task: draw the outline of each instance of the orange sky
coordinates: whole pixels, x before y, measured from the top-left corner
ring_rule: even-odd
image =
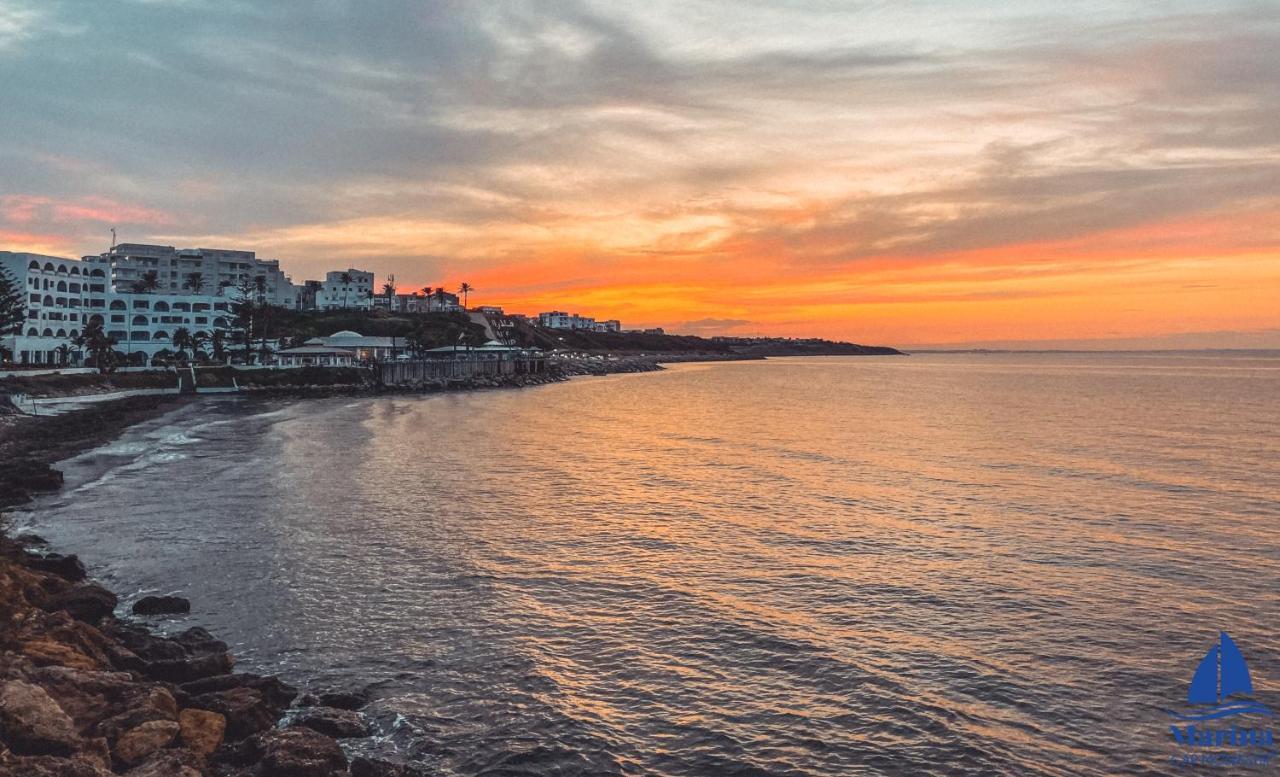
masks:
[[[385,3],[374,13],[323,7],[285,12],[271,3],[136,5],[69,18],[49,4],[3,0],[14,7],[0,26],[0,64],[15,75],[0,87],[0,249],[74,255],[105,250],[112,225],[124,241],[245,248],[279,260],[296,281],[349,265],[395,275],[403,290],[467,281],[478,289],[471,301],[529,313],[556,308],[692,334],[813,335],[872,343],[1280,347],[1280,11],[1257,4],[1227,2],[1193,11],[1175,3],[1115,3],[1083,13],[1043,0],[1008,6],[962,0],[870,6],[819,1],[743,6],[723,0],[654,0],[643,8],[592,0],[573,5]]]

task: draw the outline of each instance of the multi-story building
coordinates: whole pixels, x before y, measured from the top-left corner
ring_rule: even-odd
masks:
[[[384,308],[396,313],[443,312],[449,312],[459,310],[460,306],[457,295],[446,293],[442,295],[431,294],[429,297],[420,293],[394,294],[391,298],[381,294],[375,296],[372,301],[374,306]]]
[[[373,307],[374,285],[374,273],[350,268],[346,270],[328,272],[325,279],[316,293],[316,308],[320,310],[351,309],[369,309]]]
[[[252,253],[202,249],[176,251],[167,247],[121,245],[116,252],[78,260],[27,253],[0,252],[0,263],[23,294],[28,316],[20,331],[0,341],[20,364],[63,364],[77,361],[74,343],[89,322],[97,321],[133,363],[145,363],[161,351],[172,350],[172,335],[181,327],[194,336],[212,338],[214,331],[230,332],[234,327],[233,306],[239,299],[239,282],[264,277],[264,301],[296,309],[307,301],[307,289],[313,289],[316,307],[369,307],[374,274],[352,270],[328,273],[328,280],[295,287],[274,263],[255,259]],[[134,291],[134,283],[153,270],[158,274],[154,291]],[[198,272],[202,274],[198,284],[183,276]],[[351,276],[351,284],[340,282],[344,275]],[[208,284],[210,275],[219,280]],[[182,264],[184,256],[193,263]]]
[[[621,331],[621,323],[617,320],[610,320],[598,322],[592,317],[582,316],[561,311],[539,312],[538,319],[538,324],[545,328],[567,330],[587,330],[599,332],[616,332]]]
[[[294,285],[280,269],[278,260],[257,259],[255,252],[224,249],[198,248],[178,249],[172,246],[123,243],[100,255],[82,257],[84,262],[103,267],[112,287],[119,292],[130,292],[144,284],[150,272],[155,274],[154,291],[161,293],[215,294],[219,289],[261,280],[266,300],[272,304],[294,309],[302,308],[303,288]]]

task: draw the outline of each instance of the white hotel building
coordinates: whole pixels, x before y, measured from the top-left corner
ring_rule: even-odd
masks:
[[[0,251],[0,264],[23,294],[28,316],[20,331],[0,341],[18,364],[62,364],[61,346],[76,349],[72,342],[92,319],[100,321],[105,332],[117,341],[117,348],[134,360],[148,360],[161,350],[172,350],[171,337],[176,328],[210,336],[217,330],[228,332],[234,325],[232,306],[237,300],[237,283],[264,277],[267,302],[293,309],[304,308],[304,287],[293,285],[274,260],[258,260],[252,252],[121,244],[108,253],[78,260],[33,254]],[[150,271],[157,272],[158,290],[146,293],[132,292],[133,284]],[[205,286],[196,294],[186,281],[194,271],[201,273]],[[339,292],[326,300],[328,310],[342,306],[344,299]],[[369,300],[356,300],[354,292],[348,292],[349,307],[367,307]],[[367,286],[372,290],[373,274],[347,270],[367,277]]]

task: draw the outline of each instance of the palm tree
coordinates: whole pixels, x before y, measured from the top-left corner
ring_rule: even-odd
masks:
[[[173,333],[171,341],[172,346],[176,349],[176,355],[179,361],[186,361],[186,351],[189,347],[194,351],[194,341],[188,328],[184,327],[178,327]]]
[[[73,340],[74,344],[84,349],[102,374],[113,371],[117,363],[116,341],[105,333],[101,322],[92,319],[84,328],[81,334]]]
[[[204,346],[208,343],[209,337],[205,332],[199,331],[191,335],[191,346],[193,353],[193,359],[199,361],[203,361],[207,358],[203,353]],[[176,340],[176,332],[175,334],[175,342]]]
[[[466,310],[468,306],[467,300],[469,293],[475,290],[469,283],[463,282],[459,288],[459,292],[463,297],[463,309]]]
[[[445,305],[448,293],[444,287],[437,287],[434,293],[438,304],[437,306],[440,311],[444,310]]]
[[[132,289],[135,293],[148,293],[157,290],[159,286],[159,281],[158,272],[154,270],[148,270],[139,280],[134,282]]]
[[[192,291],[195,294],[200,294],[205,286],[205,283],[202,272],[190,272],[186,277],[182,288]]]
[[[343,272],[340,276],[340,283],[343,284],[343,302],[342,306],[345,310],[347,306],[348,285],[352,282],[352,275],[348,272]]]
[[[65,366],[69,362],[71,354],[71,347],[65,343],[58,346],[55,350],[59,365]]]
[[[395,276],[391,274],[384,283],[382,289],[383,295],[386,299],[387,303],[387,307],[389,311],[393,309],[393,301],[396,294]]]

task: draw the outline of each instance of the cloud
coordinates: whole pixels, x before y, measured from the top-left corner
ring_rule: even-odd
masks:
[[[0,105],[0,229],[13,234],[60,234],[75,253],[101,250],[103,227],[117,223],[125,240],[245,246],[282,259],[299,277],[357,259],[414,284],[470,276],[495,294],[538,303],[566,293],[655,324],[707,319],[780,326],[781,318],[830,331],[853,325],[859,314],[831,300],[1011,300],[1052,295],[1050,288],[985,288],[996,281],[1131,274],[1164,261],[1173,273],[1188,256],[1275,251],[1280,237],[1266,222],[1280,212],[1280,13],[1267,4],[1111,4],[1086,14],[1038,0],[1007,7],[926,0],[919,3],[655,0],[640,10],[600,0],[555,3],[392,0],[295,4],[193,0],[38,4],[0,0]],[[692,310],[620,291],[670,289]],[[955,286],[934,289],[920,267]]]

